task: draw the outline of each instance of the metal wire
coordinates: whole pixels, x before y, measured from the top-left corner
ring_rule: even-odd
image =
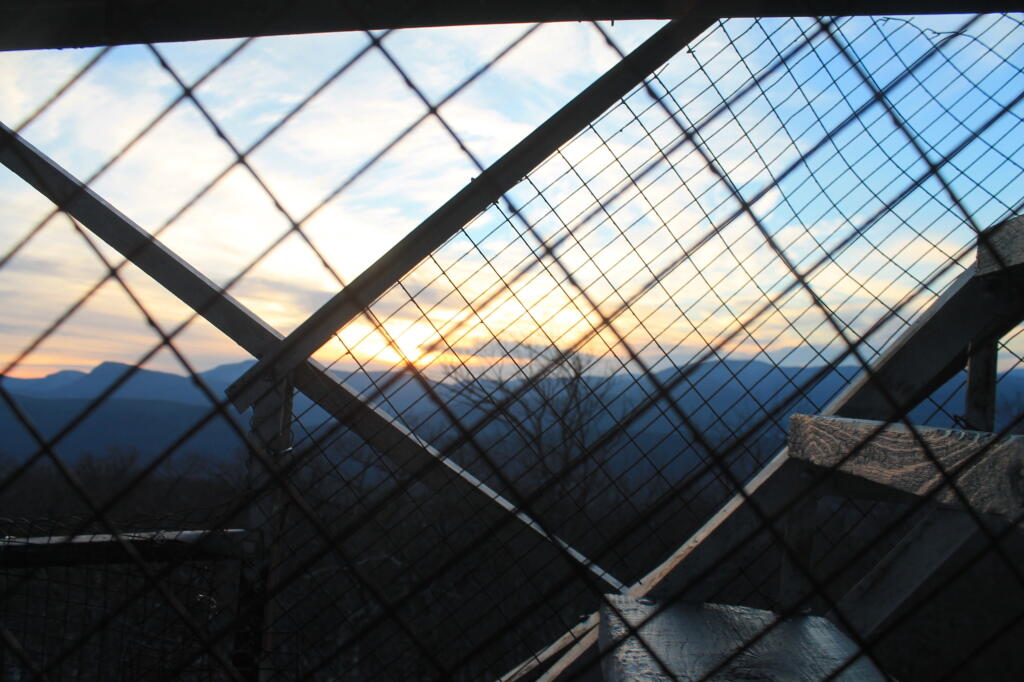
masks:
[[[100,268],[68,289],[63,308],[33,325],[25,304],[9,307],[20,345],[6,353],[0,392],[7,420],[28,445],[9,454],[0,472],[4,514],[46,517],[45,526],[6,523],[2,534],[15,538],[110,532],[127,556],[102,565],[3,569],[0,667],[19,679],[494,679],[534,656],[539,671],[552,662],[544,647],[594,612],[621,618],[606,592],[648,594],[651,571],[714,525],[732,504],[752,508],[753,525],[718,559],[682,575],[657,595],[658,613],[692,600],[772,610],[780,617],[699,675],[710,680],[807,608],[826,614],[846,630],[856,652],[832,677],[864,658],[899,679],[1017,679],[1005,643],[1019,630],[1020,610],[1003,604],[1005,619],[958,646],[944,645],[941,667],[921,662],[942,636],[926,626],[931,613],[971,613],[957,584],[972,572],[1001,572],[1000,590],[1023,590],[1012,521],[994,530],[917,426],[963,427],[968,371],[961,368],[919,403],[907,404],[877,370],[896,337],[919,322],[967,272],[986,229],[1022,211],[1024,28],[1012,14],[961,18],[840,17],[721,20],[591,121],[479,214],[338,327],[312,367],[326,395],[357,397],[348,405],[270,385],[248,415],[239,415],[193,359],[207,352],[198,323],[227,292],[265,312],[277,305],[286,332],[301,315],[284,309],[301,292],[300,314],[312,313],[327,294],[284,282],[272,306],[255,294],[274,261],[295,252],[337,290],[356,274],[321,226],[363,200],[362,186],[399,167],[410,139],[430,134],[480,175],[490,160],[463,131],[458,108],[553,28],[538,24],[512,31],[448,89],[435,87],[396,43],[404,33],[368,30],[345,44],[345,58],[246,144],[236,142],[228,115],[212,103],[216,80],[270,39],[245,39],[197,71],[164,46],[145,47],[174,93],[81,183],[94,192],[178,110],[193,111],[229,154],[150,233],[211,264],[215,295],[195,312],[168,314],[166,295],[134,279],[131,254],[112,255],[85,218],[66,220]],[[883,421],[841,460],[852,461],[893,423],[905,426],[944,485],[909,502],[826,499],[817,503],[807,556],[784,528],[828,477],[824,473],[774,510],[761,509],[749,488],[786,444],[788,415],[825,412],[862,372],[879,392]],[[411,115],[300,210],[271,164],[272,147],[363,70],[392,76],[410,93]],[[882,627],[862,633],[844,610],[844,596],[905,538],[943,489],[977,522],[977,547]],[[137,343],[124,370],[86,397],[13,379],[51,344],[76,337],[78,321],[104,306],[113,289],[153,335]],[[168,357],[194,388],[189,409],[176,405],[173,434],[115,471],[98,452],[83,460],[81,446]],[[205,255],[191,215],[233,190],[243,175],[270,214],[226,267]],[[256,554],[242,561],[149,560],[127,531],[250,527]],[[6,233],[0,272],[10,291],[32,284],[24,269],[84,191]],[[999,339],[995,431],[1006,436],[1020,431],[1020,324]],[[97,51],[12,129],[30,138],[76,89],[116,63],[121,47]],[[214,428],[238,452],[216,471],[175,471],[175,462]],[[662,677],[677,674],[641,625],[628,627]],[[628,63],[612,29],[594,23],[577,32]],[[587,675],[614,653],[620,639],[570,670],[567,677]],[[795,601],[779,591],[788,582],[805,585]],[[181,495],[174,509],[153,498]],[[45,506],[38,495],[69,497]],[[971,456],[981,462],[994,440]]]

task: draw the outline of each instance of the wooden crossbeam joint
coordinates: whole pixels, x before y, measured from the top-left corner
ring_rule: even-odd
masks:
[[[192,267],[157,239],[114,208],[94,192],[0,121],[0,162],[117,251],[249,353],[259,358],[282,341],[281,335],[252,312]],[[610,589],[618,590],[622,583],[558,538],[545,533],[535,520],[455,462],[412,433],[397,420],[360,398],[316,361],[307,358],[290,373],[272,372],[271,376],[289,375],[297,388],[341,423],[349,427],[382,455],[437,491],[452,486],[468,498],[484,499],[495,513],[509,515],[521,526],[537,534],[571,561],[581,563]]]
[[[714,19],[705,13],[690,9],[686,20],[675,20],[666,25],[620,61],[479,175],[316,311],[228,388],[229,399],[240,409],[245,409],[258,398],[260,376],[274,372],[289,372],[310,357],[341,328],[361,313],[375,300],[431,253],[488,207],[498,201],[528,173],[700,34]]]

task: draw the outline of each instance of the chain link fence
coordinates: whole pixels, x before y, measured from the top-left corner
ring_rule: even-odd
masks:
[[[1019,679],[1022,590],[1019,543],[1022,394],[1022,224],[1024,28],[1019,14],[710,19],[693,10],[667,24],[594,23],[397,31],[96,48],[69,53],[8,53],[13,94],[0,139],[7,209],[0,211],[0,294],[5,302],[0,461],[0,662],[6,679],[372,680],[381,679],[775,679]]]

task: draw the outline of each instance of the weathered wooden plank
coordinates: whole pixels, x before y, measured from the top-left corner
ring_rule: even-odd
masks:
[[[405,236],[388,251],[324,304],[229,387],[228,396],[240,410],[249,407],[258,396],[258,379],[268,373],[286,374],[306,360],[341,328],[356,317],[407,273],[490,205],[498,201],[544,160],[711,25],[715,18],[693,8],[655,33],[512,148]]]
[[[986,231],[980,236],[977,251],[977,272],[979,276],[995,273],[1007,267],[1024,263],[1024,216],[1016,216]]]
[[[122,541],[130,543],[144,560],[156,562],[192,560],[238,559],[252,555],[254,545],[247,531],[240,529],[202,530],[131,532],[116,536],[108,534],[91,534],[71,536],[0,537],[0,568],[18,568],[99,564],[136,563],[135,559],[125,550]]]
[[[915,427],[927,451],[907,427],[899,423],[881,428],[878,422],[831,417],[792,415],[789,427],[789,456],[825,471],[837,471],[848,475],[847,485],[864,480],[911,499],[929,495],[935,503],[960,507],[961,503],[947,479],[953,483],[968,506],[977,512],[1015,518],[1024,510],[1024,436],[997,437],[990,433],[926,427]]]
[[[257,357],[283,339],[278,332],[200,273],[163,244],[113,207],[57,164],[6,126],[0,122],[0,162],[151,277],[249,353]],[[436,490],[457,490],[469,500],[485,500],[496,512],[510,514],[515,520],[588,569],[611,589],[619,590],[623,584],[560,539],[547,534],[535,520],[456,463],[413,434],[394,418],[360,398],[319,363],[308,359],[298,366],[292,375],[296,387],[341,423],[350,428],[396,466]]]
[[[950,509],[933,508],[924,510],[924,518],[846,594],[839,601],[836,608],[851,628],[863,638],[868,638],[884,626],[905,606],[914,601],[921,589],[938,569],[947,564],[978,532],[977,521],[965,512]]]
[[[826,618],[815,616],[799,616],[782,619],[772,612],[745,607],[702,603],[675,603],[669,606],[628,596],[610,595],[607,603],[601,610],[600,641],[602,650],[610,650],[601,661],[605,679],[611,682],[670,680],[707,680],[720,682],[750,680],[818,681],[824,679],[868,682],[888,679],[867,658],[858,657],[859,647]],[[855,662],[836,674],[848,661],[855,658]]]

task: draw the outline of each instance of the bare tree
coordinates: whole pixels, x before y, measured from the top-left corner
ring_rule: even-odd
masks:
[[[502,454],[502,464],[527,491],[549,482],[554,497],[571,501],[578,507],[586,506],[599,491],[608,486],[600,481],[607,450],[594,444],[611,414],[610,387],[606,376],[591,372],[596,362],[591,356],[551,345],[543,348],[530,347],[532,357],[527,360],[508,358],[477,372],[465,364],[450,370],[450,380],[444,386],[454,406],[465,411],[493,415],[488,431],[491,452]]]

